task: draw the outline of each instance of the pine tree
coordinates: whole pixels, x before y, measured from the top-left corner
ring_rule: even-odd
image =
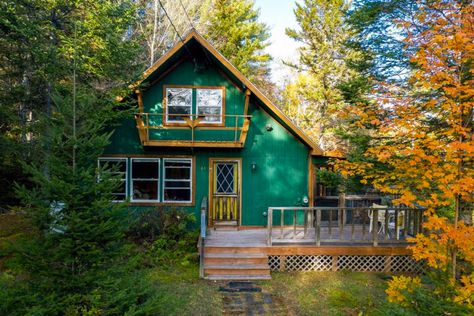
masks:
[[[202,14],[202,19],[208,22],[204,27],[203,34],[214,46],[223,55],[239,70],[253,82],[260,86],[269,80],[269,63],[271,56],[263,51],[269,44],[268,40],[270,35],[268,27],[263,23],[258,21],[259,11],[254,8],[254,1],[248,0],[211,0],[207,6],[203,6],[208,11]]]
[[[11,14],[1,31],[7,34],[0,43],[12,53],[7,59],[16,62],[3,69],[1,85],[6,88],[9,82],[15,83],[7,105],[13,109],[34,103],[34,155],[16,161],[30,177],[28,182],[17,182],[17,195],[20,201],[19,212],[31,225],[31,234],[15,246],[15,264],[11,274],[23,276],[24,280],[14,285],[22,291],[18,297],[9,297],[12,301],[0,306],[0,314],[45,314],[49,315],[86,314],[93,309],[94,289],[98,289],[113,261],[122,253],[124,244],[125,215],[122,204],[112,202],[112,193],[120,183],[103,168],[98,182],[97,158],[103,151],[113,131],[111,127],[128,111],[117,108],[114,98],[125,90],[140,66],[135,59],[140,48],[127,30],[134,22],[136,8],[132,1],[119,2],[104,0],[95,2],[85,1],[66,2],[62,1],[39,2],[2,3]],[[17,141],[16,126],[11,126],[12,141]],[[32,143],[27,143],[28,150],[32,151]]]
[[[354,33],[347,24],[344,19],[348,6],[345,0],[305,0],[302,4],[296,3],[295,14],[299,29],[287,29],[287,35],[302,44],[299,50],[299,62],[294,66],[299,72],[299,76],[295,82],[287,85],[285,95],[294,97],[288,98],[285,105],[287,112],[291,113],[291,108],[296,106],[298,114],[305,123],[302,126],[320,145],[325,151],[337,151],[341,146],[340,142],[335,136],[333,128],[340,123],[333,114],[345,104],[344,96],[339,86],[355,76],[356,72],[348,66],[348,63],[360,59],[360,53],[346,44]]]

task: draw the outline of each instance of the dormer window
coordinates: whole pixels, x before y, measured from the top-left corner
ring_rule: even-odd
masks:
[[[223,94],[223,89],[219,88],[200,88],[196,90],[196,97],[197,115],[205,115],[203,120],[200,122],[213,123],[222,123]]]
[[[224,126],[225,98],[225,88],[220,86],[164,86],[165,98],[165,124],[176,125],[188,125],[188,119],[193,120],[200,119],[199,124]]]
[[[185,123],[184,117],[189,117],[192,113],[192,89],[188,88],[166,88],[166,121],[168,122]]]

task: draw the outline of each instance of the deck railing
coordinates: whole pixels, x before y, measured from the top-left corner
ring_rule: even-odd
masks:
[[[408,243],[407,238],[415,236],[422,231],[423,209],[399,207],[376,208],[372,207],[269,207],[268,212],[267,239],[268,246],[274,243],[310,243],[319,246],[323,243],[366,244],[371,243],[376,247],[379,243],[387,244]]]
[[[201,209],[200,207],[201,213],[200,219],[201,221],[200,229],[199,244],[199,261],[200,265],[199,272],[201,278],[204,278],[204,255],[205,241],[207,230],[207,215],[208,209],[207,196],[204,196],[201,203]]]
[[[145,145],[153,145],[158,146],[162,143],[167,146],[172,142],[181,142],[187,146],[194,146],[204,147],[218,144],[219,143],[224,143],[225,147],[240,147],[245,141],[249,128],[251,115],[212,114],[198,115],[152,113],[136,113],[135,118],[141,142]],[[157,136],[153,133],[160,131],[182,131],[179,139],[176,138],[177,134],[175,133],[168,136],[163,135]],[[165,118],[180,118],[179,123],[174,120],[164,124]],[[205,118],[218,117],[220,122],[205,121]],[[201,131],[198,136],[196,131]]]

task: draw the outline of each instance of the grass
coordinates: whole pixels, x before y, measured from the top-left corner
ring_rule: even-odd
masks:
[[[300,273],[296,272],[272,273],[272,280],[258,282],[265,292],[270,292],[277,299],[287,306],[293,315],[404,315],[387,301],[385,291],[386,283],[389,278],[386,274],[349,272],[310,272]],[[222,315],[224,309],[221,294],[218,290],[222,282],[215,282],[199,279],[199,271],[197,262],[193,261],[184,266],[178,262],[170,266],[164,264],[160,266],[140,266],[132,275],[125,274],[116,276],[120,289],[126,292],[125,297],[139,297],[141,292],[147,291],[146,298],[126,315]],[[8,244],[15,241],[21,233],[26,233],[30,230],[17,215],[3,214],[0,218],[0,275],[2,268],[2,260],[8,257]],[[119,294],[116,300],[122,300]]]
[[[272,281],[264,282],[261,285],[276,294],[284,295],[290,308],[297,315],[400,315],[400,311],[397,311],[395,307],[388,303],[384,292],[388,276],[384,274],[376,273],[348,272],[343,271],[339,272],[308,272],[300,273],[296,272],[272,273]]]
[[[150,303],[156,307],[149,311],[154,315],[222,315],[222,302],[218,287],[210,281],[199,279],[199,270],[196,264],[185,267],[170,267],[166,269],[150,269],[147,275],[154,285],[154,294]]]

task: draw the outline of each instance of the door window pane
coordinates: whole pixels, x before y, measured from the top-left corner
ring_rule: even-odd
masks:
[[[216,168],[216,193],[222,193],[231,194],[236,193],[235,186],[235,171],[236,173],[235,163],[217,163]]]

